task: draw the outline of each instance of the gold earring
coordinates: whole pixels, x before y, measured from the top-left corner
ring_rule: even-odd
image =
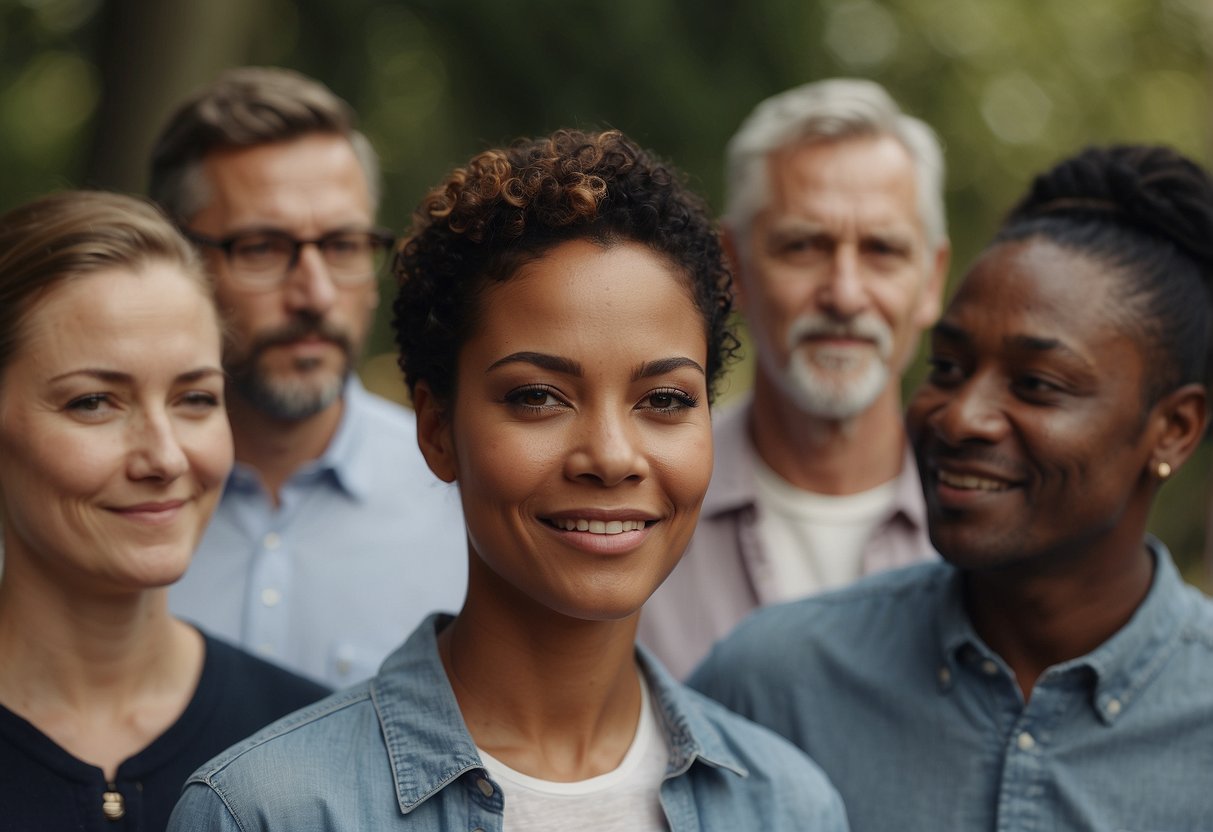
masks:
[[[1158,463],[1156,471],[1158,478],[1163,481],[1167,480],[1172,475],[1172,469],[1168,462],[1163,461]]]

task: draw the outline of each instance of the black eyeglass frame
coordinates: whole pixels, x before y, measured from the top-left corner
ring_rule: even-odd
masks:
[[[337,239],[350,234],[366,234],[375,246],[380,247],[385,258],[396,243],[396,236],[387,229],[379,227],[368,229],[337,229],[314,238],[300,239],[286,232],[274,229],[251,229],[220,238],[214,238],[183,227],[179,230],[187,239],[196,244],[222,251],[227,262],[232,263],[234,247],[241,241],[256,236],[269,236],[288,242],[292,247],[291,254],[281,274],[271,282],[257,280],[248,282],[251,288],[267,290],[281,285],[298,263],[303,247],[307,245],[315,245],[327,264],[324,246],[327,241]],[[354,286],[375,280],[381,265],[357,279],[330,277],[339,285]]]

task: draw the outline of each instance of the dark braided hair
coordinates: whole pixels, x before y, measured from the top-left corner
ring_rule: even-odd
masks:
[[[1121,145],[1086,149],[1037,177],[1025,198],[1013,208],[992,244],[1041,236],[1067,249],[1101,260],[1118,273],[1124,290],[1120,293],[1126,326],[1138,330],[1144,347],[1148,375],[1145,392],[1147,408],[1174,388],[1196,381],[1210,388],[1213,355],[1213,180],[1200,165],[1164,146]]]
[[[707,376],[710,390],[739,345],[728,326],[733,295],[718,236],[703,202],[682,184],[679,174],[616,130],[597,133],[563,130],[545,138],[523,140],[507,148],[484,151],[429,192],[414,213],[412,228],[398,250],[393,268],[399,284],[392,323],[400,353],[399,362],[411,392],[423,380],[442,404],[453,402],[458,354],[479,320],[479,293],[490,281],[508,281],[520,267],[565,241],[584,238],[605,245],[626,241],[644,245],[683,272],[691,296],[703,319],[708,345]]]

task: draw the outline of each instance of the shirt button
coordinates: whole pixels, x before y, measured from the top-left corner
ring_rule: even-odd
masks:
[[[1017,738],[1017,745],[1019,749],[1026,752],[1031,750],[1036,746],[1036,742],[1031,734],[1025,731],[1019,734]]]
[[[259,654],[265,656],[273,656],[275,651],[272,643],[266,642],[257,645],[256,649]]]
[[[270,587],[262,590],[260,596],[262,604],[267,607],[275,607],[281,600],[281,593],[275,588]]]
[[[273,550],[279,547],[282,541],[280,535],[274,532],[270,532],[265,535],[263,539],[263,547],[268,550]]]
[[[943,685],[948,685],[951,680],[951,671],[945,666],[941,666],[938,671],[938,676],[939,682]]]
[[[1108,701],[1105,706],[1105,711],[1108,716],[1115,716],[1119,714],[1122,707],[1118,699],[1113,698]]]
[[[494,791],[494,786],[486,779],[482,777],[476,779],[477,786],[484,796],[488,797],[493,795]]]
[[[991,676],[997,674],[998,670],[997,664],[992,659],[986,659],[981,663],[981,668],[984,673]]]

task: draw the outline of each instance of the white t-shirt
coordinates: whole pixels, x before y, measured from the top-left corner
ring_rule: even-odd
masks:
[[[646,680],[641,676],[641,709],[636,734],[620,765],[613,771],[578,782],[553,782],[532,777],[512,769],[482,750],[478,750],[486,769],[502,790],[504,805],[503,829],[507,832],[567,832],[573,830],[588,832],[665,832],[669,829],[659,800],[659,788],[665,776],[669,755],[665,738],[658,726]]]
[[[789,484],[755,457],[754,471],[758,509],[758,531],[773,580],[769,584],[780,588],[780,600],[791,600],[851,583],[861,575],[863,550],[874,531],[888,514],[896,498],[896,479],[864,492],[842,496],[824,495],[802,490]]]

